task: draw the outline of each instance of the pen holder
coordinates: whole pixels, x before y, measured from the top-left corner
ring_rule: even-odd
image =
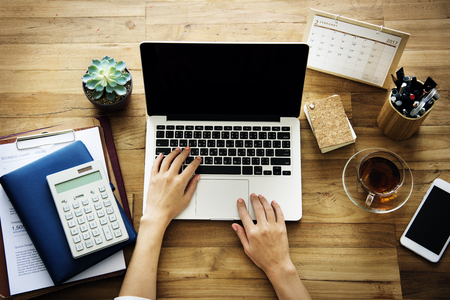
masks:
[[[392,90],[388,98],[381,109],[377,118],[377,123],[382,132],[391,139],[398,141],[406,140],[419,130],[420,127],[434,106],[434,105],[429,109],[419,118],[414,118],[406,117],[396,109],[391,101]]]

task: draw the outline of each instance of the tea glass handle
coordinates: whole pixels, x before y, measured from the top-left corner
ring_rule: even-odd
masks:
[[[375,195],[376,194],[372,193],[369,192],[366,198],[366,199],[365,203],[367,207],[370,207],[374,199]]]

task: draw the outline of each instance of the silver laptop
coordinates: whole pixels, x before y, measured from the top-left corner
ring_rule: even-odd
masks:
[[[300,111],[309,47],[303,43],[215,43],[193,42],[142,42],[140,48],[148,118],[146,132],[145,176],[144,199],[147,195],[151,166],[159,153],[167,154],[177,147],[191,146],[191,156],[187,159],[186,164],[199,154],[203,160],[196,172],[202,175],[196,191],[190,203],[176,219],[219,220],[238,220],[239,216],[236,204],[238,198],[244,199],[251,215],[255,219],[253,208],[249,197],[251,193],[264,195],[269,201],[276,200],[281,206],[286,220],[299,220],[302,216],[301,162],[300,145],[300,124],[298,118]]]

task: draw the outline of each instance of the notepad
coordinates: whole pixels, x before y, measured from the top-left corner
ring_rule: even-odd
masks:
[[[311,47],[308,59],[308,68],[368,84],[388,89],[390,84],[388,75],[394,73],[410,34],[374,25],[316,10],[311,9],[303,40]]]
[[[322,154],[344,146],[354,143],[356,138],[356,135],[347,117],[341,100],[339,95],[334,95],[327,98],[305,102],[304,111]]]

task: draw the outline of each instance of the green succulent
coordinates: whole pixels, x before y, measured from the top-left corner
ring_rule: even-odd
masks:
[[[93,90],[93,98],[98,99],[103,95],[103,91],[106,90],[106,98],[110,101],[115,100],[115,94],[120,96],[125,95],[127,91],[124,85],[131,80],[131,76],[128,72],[124,71],[126,67],[126,63],[122,61],[116,62],[113,58],[106,56],[101,59],[103,60],[94,59],[88,69],[88,72],[82,77],[82,81],[86,84],[86,88]]]

